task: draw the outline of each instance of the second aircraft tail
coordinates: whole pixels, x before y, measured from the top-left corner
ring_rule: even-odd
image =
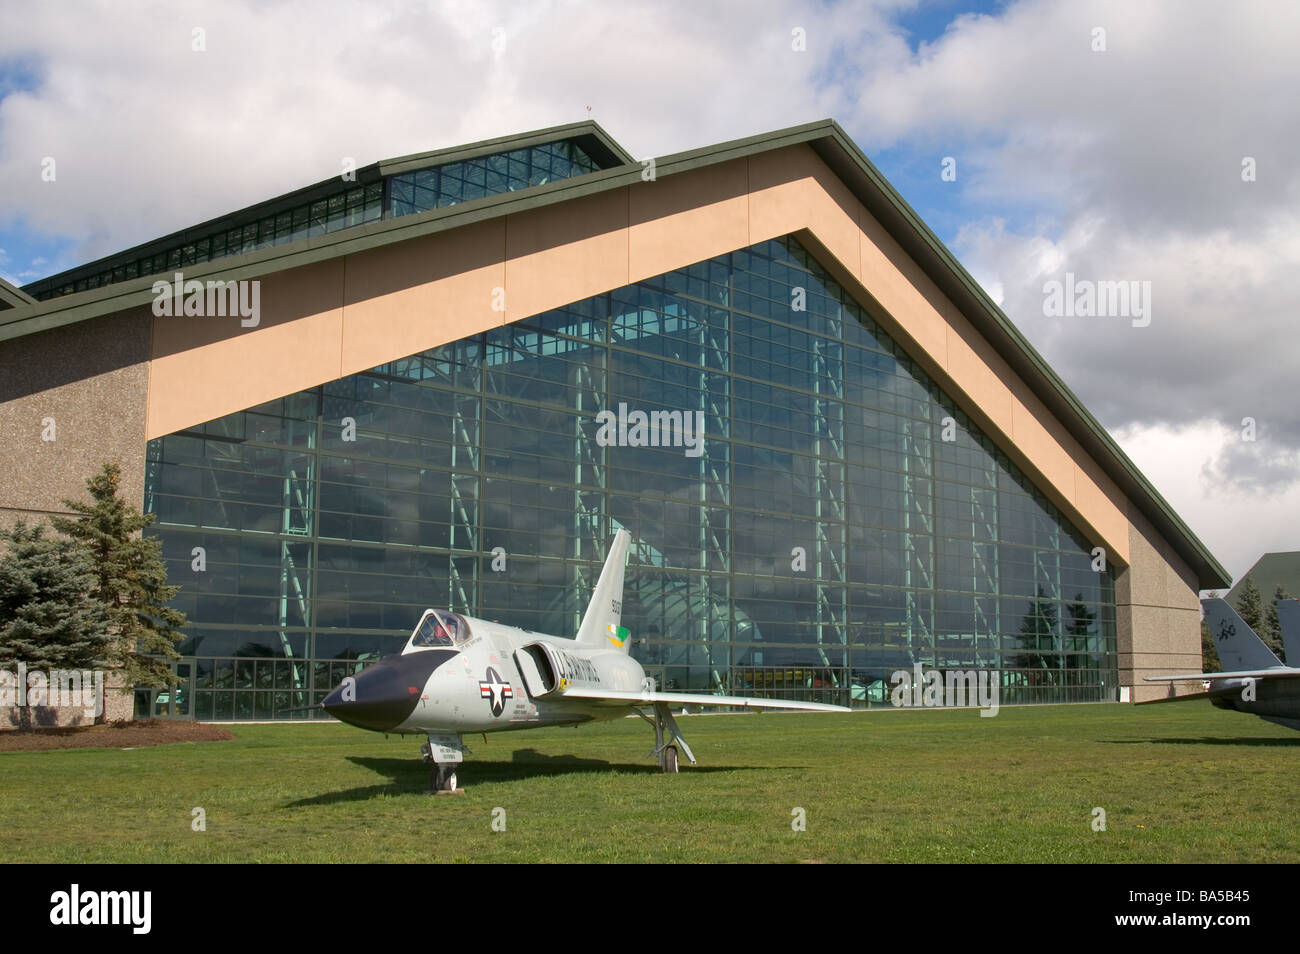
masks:
[[[1219,657],[1222,670],[1226,672],[1268,669],[1282,665],[1274,654],[1232,607],[1222,598],[1201,600]]]

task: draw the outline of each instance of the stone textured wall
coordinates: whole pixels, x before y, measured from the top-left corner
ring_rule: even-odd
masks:
[[[11,526],[21,516],[31,521],[66,512],[62,498],[85,498],[85,480],[113,460],[122,467],[122,496],[139,506],[144,490],[145,422],[152,314],[146,309],[138,309],[0,343],[0,513],[0,525]],[[41,437],[49,428],[48,420],[53,419],[53,441]]]
[[[1169,685],[1144,682],[1144,676],[1201,672],[1199,586],[1194,574],[1137,508],[1129,506],[1131,563],[1116,576],[1116,595],[1120,685],[1132,687],[1132,700],[1136,702],[1170,695]],[[1185,683],[1178,686],[1180,694],[1201,691],[1200,683]]]
[[[80,706],[33,706],[31,713],[31,725],[36,728],[79,726],[92,724],[96,721],[93,714],[87,715],[84,708]],[[133,692],[106,688],[104,696],[104,722],[114,722],[129,721],[133,719],[134,701]],[[0,707],[0,731],[16,729],[20,726],[21,712],[17,706]]]
[[[107,462],[117,462],[122,470],[121,497],[139,507],[144,497],[145,423],[152,316],[146,307],[0,343],[0,505],[0,526],[9,527],[22,518],[30,524],[70,513],[61,501],[65,498],[86,499],[85,481]],[[73,725],[88,721],[80,708],[35,707],[32,724]],[[132,718],[132,694],[106,690],[105,707],[108,721]],[[19,712],[13,708],[0,709],[0,728],[18,725]],[[42,437],[51,435],[48,419],[53,419],[52,441]]]

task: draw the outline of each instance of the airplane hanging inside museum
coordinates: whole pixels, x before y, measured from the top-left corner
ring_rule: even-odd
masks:
[[[631,538],[626,530],[618,530],[575,639],[554,637],[437,609],[426,610],[401,653],[343,680],[319,706],[343,722],[377,732],[428,735],[421,754],[432,765],[430,789],[445,792],[457,791],[456,769],[466,750],[461,734],[517,730],[616,718],[635,712],[655,727],[655,746],[648,756],[657,758],[664,773],[678,772],[678,748],[693,765],[697,762],[672,715],[672,707],[706,706],[847,712],[846,707],[808,702],[657,691],[639,663],[628,654],[632,640],[621,620],[624,571]]]
[[[1300,730],[1300,668],[1285,666],[1250,627],[1224,599],[1214,598],[1201,600],[1224,672],[1145,677],[1151,682],[1208,681],[1210,687],[1202,692],[1145,701],[1140,705],[1208,698],[1214,706],[1254,714],[1269,722],[1294,730]],[[1293,643],[1299,644],[1300,608],[1294,601],[1279,601],[1279,610],[1288,657]]]

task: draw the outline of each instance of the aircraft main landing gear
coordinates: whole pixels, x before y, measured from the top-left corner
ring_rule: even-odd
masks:
[[[678,767],[678,751],[676,746],[667,746],[664,750],[661,756],[661,767],[664,773],[669,774],[677,774],[679,770]]]
[[[638,710],[639,715],[654,726],[656,735],[656,745],[648,755],[657,759],[664,774],[677,774],[679,770],[678,763],[678,749],[685,754],[690,764],[695,765],[696,761],[690,748],[685,741],[667,703],[655,703],[654,708],[654,719],[649,718],[644,712]]]

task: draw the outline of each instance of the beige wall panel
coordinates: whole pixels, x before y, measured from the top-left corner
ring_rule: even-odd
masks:
[[[1130,513],[1131,536],[1131,555],[1127,597],[1126,602],[1143,606],[1170,606],[1168,587],[1167,563],[1152,541],[1152,529],[1146,519],[1139,514]]]
[[[565,203],[563,216],[550,209],[541,209],[510,216],[506,225],[506,259],[507,321],[516,321],[629,284],[628,253],[628,190],[621,189]]]
[[[746,160],[737,160],[635,184],[629,189],[630,231],[628,242],[629,282],[635,282],[747,246],[749,242],[748,213],[748,168]]]
[[[325,381],[354,373],[504,324],[505,312],[492,307],[501,301],[495,290],[505,288],[505,221],[493,220],[352,255],[348,258],[340,370]]]
[[[1049,481],[1058,493],[1073,506],[1075,482],[1073,461],[1043,420],[1044,413],[1036,400],[1027,407],[1018,395],[1012,397],[1013,440],[1018,454],[1032,463],[1033,467]]]
[[[1158,698],[1166,694],[1167,690],[1145,688],[1144,676],[1196,672],[1201,670],[1200,629],[1200,611],[1195,577],[1187,566],[1155,531],[1150,522],[1133,508],[1130,515],[1131,565],[1117,577],[1116,594],[1117,629],[1122,683],[1134,686],[1135,699]]]
[[[1131,566],[1125,566],[1117,570],[1115,577],[1115,594],[1117,606],[1131,603],[1131,587],[1130,583],[1131,575]]]
[[[1193,674],[1201,672],[1201,659],[1199,653],[1179,652],[1141,652],[1120,654],[1119,663],[1121,670],[1125,669],[1137,674],[1134,685],[1145,683],[1144,676],[1187,674]],[[1150,630],[1157,625],[1166,626],[1175,626],[1184,621],[1171,617],[1163,621],[1149,620],[1143,622],[1142,626],[1143,630]],[[1173,613],[1185,614],[1191,611],[1167,611]],[[1139,630],[1142,639],[1148,638]]]
[[[0,526],[9,526],[21,516],[35,523],[52,513],[65,514],[62,498],[86,499],[85,482],[107,462],[117,462],[122,468],[121,496],[138,507],[143,497],[146,403],[151,315],[147,309],[138,309],[8,341],[0,345],[0,458]],[[53,441],[42,440],[43,419],[54,418]]]
[[[1083,531],[1094,534],[1118,563],[1128,560],[1127,520],[1111,495],[1079,478],[1078,447],[962,315],[808,147],[801,146],[640,183],[614,192],[416,239],[271,277],[264,282],[260,328],[239,330],[237,320],[157,319],[148,432],[158,436],[595,294],[741,248],[764,238],[804,230],[834,272],[843,274],[887,312],[880,317],[911,353],[1033,478]],[[506,289],[506,311],[493,310],[494,290]]]
[[[1189,696],[1204,690],[1200,682],[1169,684],[1144,683],[1132,690],[1131,697],[1132,702],[1147,702],[1159,699],[1172,698],[1178,696]],[[1207,700],[1199,700],[1199,704],[1207,706],[1212,704]]]
[[[946,299],[917,263],[907,255],[879,222],[863,208],[859,225],[864,235],[861,245],[862,266],[860,272],[862,282],[871,294],[927,355],[941,367],[946,367],[948,327],[941,313],[947,306]]]
[[[817,223],[817,236],[824,250],[831,255],[856,279],[861,279],[861,232],[858,224],[865,210],[850,190],[825,164],[809,146],[803,144],[749,157],[749,232],[746,244],[752,245],[798,231],[813,222]]]
[[[953,396],[959,398],[964,395],[980,412],[973,415],[982,428],[993,427],[990,436],[995,436],[999,431],[1004,435],[1010,435],[1013,429],[1012,406],[1012,395],[996,368],[1001,362],[991,352],[993,348],[962,320],[961,327],[949,327],[946,344],[947,361],[943,369],[960,392]]]
[[[1097,545],[1107,546],[1106,560],[1118,568],[1131,560],[1126,498],[1111,479],[1102,471],[1097,463],[1071,440],[1075,490],[1074,495],[1075,505],[1080,513],[1090,514],[1098,535]]]
[[[149,390],[148,437],[154,438],[339,377],[344,261],[334,260],[271,275],[261,282],[259,325],[244,329],[238,317],[154,317],[153,354]]]
[[[1173,655],[1181,656],[1190,654],[1192,650],[1185,642],[1184,635],[1175,630],[1182,612],[1157,606],[1132,605],[1130,614],[1132,638],[1130,645],[1132,652],[1147,654],[1158,661],[1158,657]]]
[[[1199,582],[1194,571],[1180,559],[1174,557],[1167,562],[1166,573],[1166,590],[1169,603],[1173,607],[1193,610],[1200,614],[1200,594]]]

